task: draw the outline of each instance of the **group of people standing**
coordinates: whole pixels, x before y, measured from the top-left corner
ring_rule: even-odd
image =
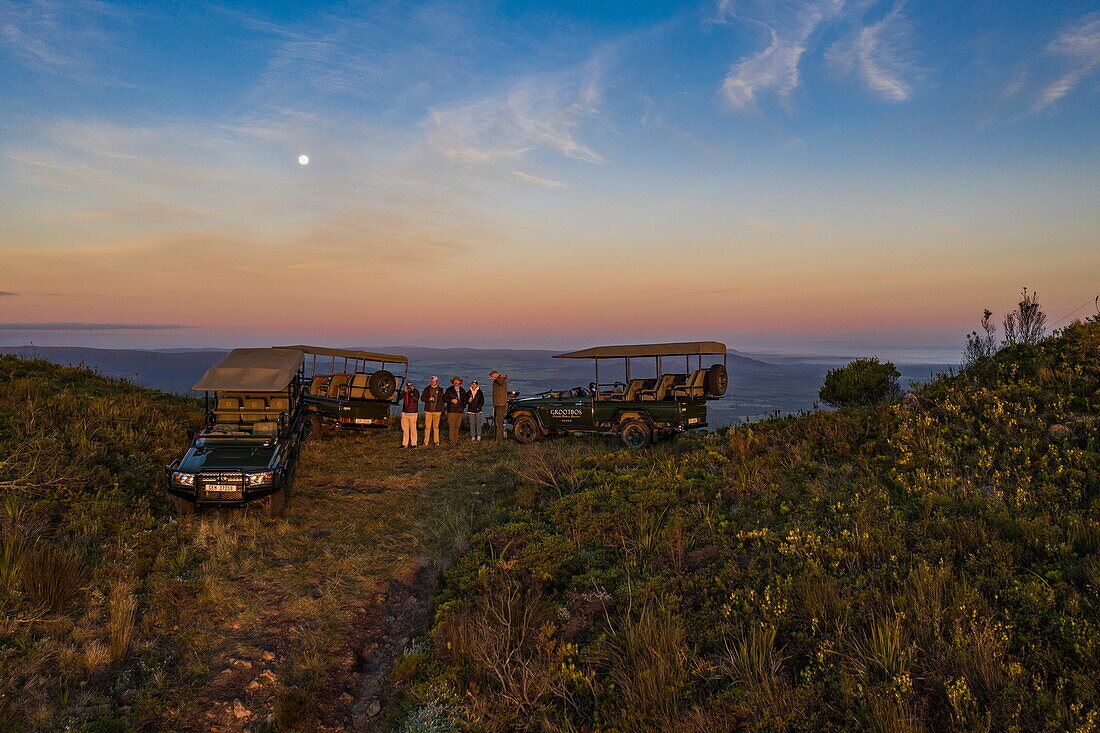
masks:
[[[417,424],[420,412],[420,404],[424,404],[424,425],[423,444],[439,446],[440,440],[440,426],[442,415],[446,414],[448,436],[451,443],[459,442],[462,423],[466,420],[469,424],[470,440],[481,441],[485,397],[477,380],[471,381],[469,389],[463,388],[463,379],[457,376],[452,378],[451,385],[444,390],[439,384],[438,377],[432,376],[429,383],[421,393],[411,382],[406,382],[398,400],[401,407],[402,447],[418,447]],[[494,370],[488,373],[492,384],[492,404],[494,412],[494,435],[497,442],[502,441],[504,436],[504,420],[508,399],[507,377]]]

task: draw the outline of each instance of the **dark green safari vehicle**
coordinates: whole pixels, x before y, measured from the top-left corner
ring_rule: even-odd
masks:
[[[265,501],[265,511],[271,516],[283,516],[289,489],[309,427],[303,400],[303,353],[293,349],[263,348],[245,348],[234,350],[207,371],[193,389],[204,392],[206,411],[205,423],[182,458],[166,466],[167,491],[176,510],[182,514],[192,513],[197,506],[239,505],[258,500]]]
[[[305,402],[313,428],[330,427],[348,429],[382,428],[388,426],[391,406],[396,403],[395,397],[408,375],[408,359],[404,356],[361,351],[301,345],[282,347],[297,350],[313,358],[307,360]],[[403,366],[403,372],[400,380],[387,369],[387,365]]]
[[[728,387],[725,344],[713,341],[598,347],[557,355],[556,358],[594,359],[595,380],[586,387],[547,391],[531,397],[514,397],[509,401],[506,419],[517,442],[528,443],[549,435],[583,432],[615,434],[628,448],[641,449],[660,438],[707,426],[707,401],[722,398]],[[609,359],[624,360],[624,381],[600,383],[600,363]],[[632,359],[654,358],[655,376],[648,378],[631,378]],[[704,356],[722,356],[721,362],[703,367]],[[696,369],[691,369],[692,357],[696,358]]]

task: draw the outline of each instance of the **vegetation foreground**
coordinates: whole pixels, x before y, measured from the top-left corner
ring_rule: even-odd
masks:
[[[561,445],[527,461],[524,483],[505,515],[474,538],[471,550],[448,572],[430,635],[399,661],[393,676],[405,693],[395,717],[405,730],[841,730],[1100,730],[1100,425],[1100,325],[1076,325],[1037,345],[1013,345],[956,376],[939,378],[899,404],[776,420],[706,436],[651,452],[593,455]]]
[[[204,512],[180,519],[173,516],[163,489],[163,467],[183,448],[185,427],[199,424],[201,403],[98,377],[90,371],[0,356],[0,719],[4,730],[162,731],[359,729],[380,720],[380,682],[393,660],[425,626],[440,564],[458,551],[496,492],[514,487],[508,452],[490,445],[404,454],[394,445],[394,433],[323,437],[308,444],[285,520],[267,520],[259,508]]]
[[[1098,730],[1100,647],[1100,325],[1076,325],[1041,344],[1012,346],[895,404],[770,421],[626,452],[610,441],[576,438],[529,446],[473,446],[403,452],[390,432],[309,442],[285,521],[270,521],[253,509],[172,518],[161,485],[162,467],[181,449],[184,428],[200,419],[197,402],[102,379],[85,370],[0,358],[0,716],[14,730],[525,730],[592,731],[785,729]],[[436,572],[456,557],[440,585]]]

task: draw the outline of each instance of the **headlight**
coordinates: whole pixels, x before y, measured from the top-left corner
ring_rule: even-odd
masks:
[[[182,472],[173,472],[172,477],[173,483],[180,486],[193,487],[195,482],[195,478],[194,474]]]
[[[275,472],[269,470],[268,472],[254,473],[247,474],[247,478],[249,486],[256,486],[270,483],[274,481]]]

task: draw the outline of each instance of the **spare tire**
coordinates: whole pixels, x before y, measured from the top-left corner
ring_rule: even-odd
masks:
[[[388,371],[383,369],[375,372],[371,375],[368,381],[368,388],[375,399],[382,400],[388,400],[393,396],[396,391],[397,385],[396,379],[393,374]]]
[[[706,391],[709,396],[720,397],[726,393],[728,386],[728,375],[727,370],[724,364],[715,364],[708,369],[705,382],[706,387]]]

